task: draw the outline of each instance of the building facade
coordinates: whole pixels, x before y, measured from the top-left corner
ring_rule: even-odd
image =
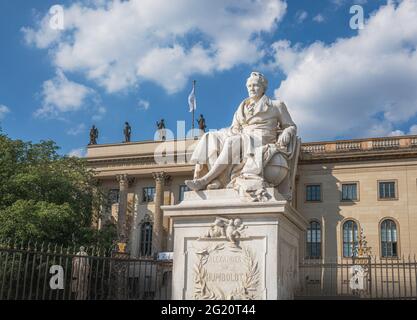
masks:
[[[302,254],[306,259],[347,258],[356,255],[359,243],[365,239],[371,255],[380,259],[394,259],[415,255],[417,247],[417,136],[379,138],[310,143],[303,143],[298,167],[293,205],[308,221],[309,227],[301,244]],[[160,206],[180,203],[186,191],[184,180],[193,178],[194,166],[187,162],[197,141],[191,139],[174,141],[151,141],[89,146],[87,158],[90,167],[94,169],[108,201],[108,205],[103,207],[99,227],[111,220],[118,223],[128,240],[129,253],[134,257],[148,256],[160,251],[172,251],[172,226],[170,220],[164,216]]]

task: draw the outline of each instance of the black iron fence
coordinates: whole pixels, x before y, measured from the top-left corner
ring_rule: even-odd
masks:
[[[172,263],[159,261],[152,258],[131,258],[126,254],[118,253],[113,250],[105,250],[97,248],[66,248],[48,245],[31,245],[25,246],[9,242],[0,244],[0,300],[112,300],[116,299],[129,300],[170,300],[171,288]]]
[[[66,248],[48,245],[24,245],[9,242],[5,243],[0,242],[0,300],[166,300],[171,300],[172,262],[158,261],[151,257],[133,258],[112,249],[108,250],[97,248]],[[299,280],[295,295],[295,299],[417,299],[417,263],[415,257],[403,257],[399,259],[379,259],[373,258],[343,258],[315,260],[305,260],[300,264],[298,276]]]
[[[417,299],[417,264],[415,256],[413,257],[405,257],[393,259],[379,259],[374,257],[349,259],[341,258],[318,260],[309,260],[303,261],[300,265],[300,285],[295,296],[299,299],[305,299],[312,298],[321,299],[325,298],[330,299]]]

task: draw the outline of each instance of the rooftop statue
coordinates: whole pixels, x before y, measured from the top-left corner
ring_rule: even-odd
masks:
[[[286,106],[282,101],[270,99],[266,94],[268,82],[264,75],[258,72],[252,72],[246,83],[249,96],[239,106],[234,116],[231,127],[203,134],[191,157],[191,163],[195,164],[194,180],[185,180],[185,184],[193,191],[212,189],[235,188],[240,196],[251,201],[267,201],[268,195],[265,189],[269,187],[277,187],[279,192],[289,200],[291,199],[300,145],[300,141],[297,137],[297,128],[290,115]]]
[[[97,141],[99,133],[98,129],[93,125],[90,131],[90,141],[89,145],[96,145],[97,143]]]
[[[167,140],[166,139],[166,133],[165,120],[163,119],[162,118],[160,122],[157,122],[157,127],[159,135],[159,139],[163,141]]]
[[[124,134],[125,138],[125,143],[127,143],[131,142],[131,127],[129,123],[127,122],[125,122]]]
[[[199,119],[197,121],[199,126],[199,130],[202,130],[200,131],[205,132],[207,127],[206,124],[204,116],[201,114]]]

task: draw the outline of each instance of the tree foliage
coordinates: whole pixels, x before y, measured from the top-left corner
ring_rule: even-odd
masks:
[[[109,226],[102,232],[97,231],[92,225],[98,219],[97,214],[103,198],[94,178],[93,172],[87,168],[85,160],[72,157],[58,155],[58,146],[52,141],[43,141],[36,143],[13,140],[0,132],[0,238],[12,238],[23,241],[41,241],[63,244],[85,243],[89,244],[98,243],[105,246],[114,236],[114,228]]]

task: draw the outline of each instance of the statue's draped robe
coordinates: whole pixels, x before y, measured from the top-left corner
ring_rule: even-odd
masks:
[[[72,260],[72,285],[71,283],[72,292],[76,293],[76,300],[86,300],[87,298],[88,289],[89,285],[88,280],[89,282],[90,265],[87,254],[86,252],[80,251],[76,255]]]
[[[235,113],[231,127],[219,131],[209,132],[202,136],[195,149],[191,158],[191,163],[197,164],[194,178],[200,178],[210,170],[224,146],[227,139],[233,139],[233,147],[231,157],[231,163],[225,171],[217,178],[221,183],[221,188],[237,188],[238,179],[250,179],[264,183],[263,178],[263,168],[278,151],[286,157],[291,156],[292,151],[290,146],[281,147],[277,145],[277,139],[280,132],[288,132],[291,137],[295,137],[297,129],[284,103],[276,100],[272,100],[264,95],[257,103],[250,105],[250,99],[244,100],[240,105]]]

